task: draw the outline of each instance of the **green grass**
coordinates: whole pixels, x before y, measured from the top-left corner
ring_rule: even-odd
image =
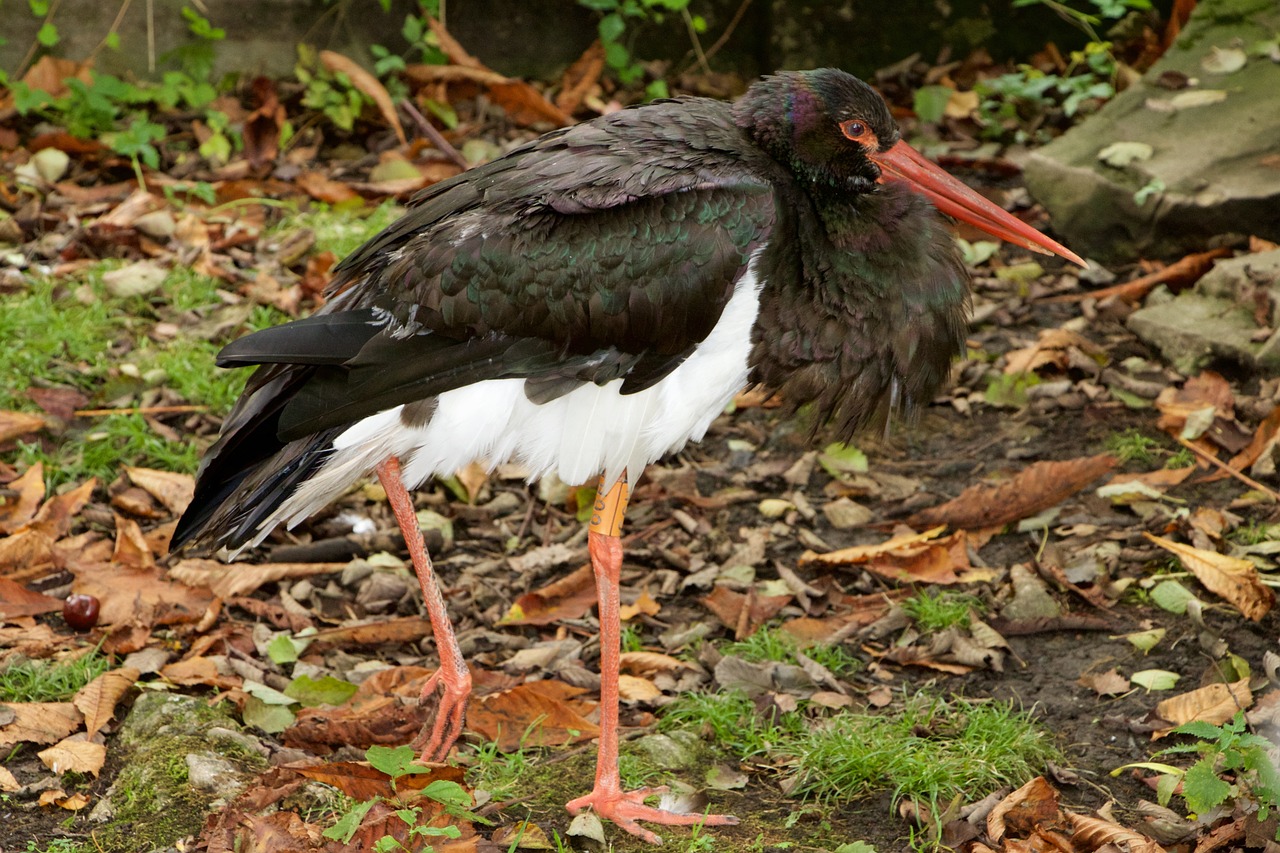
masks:
[[[1147,466],[1154,465],[1155,457],[1160,448],[1160,442],[1143,434],[1138,429],[1129,429],[1108,436],[1105,447],[1123,463],[1137,463]]]
[[[109,661],[94,651],[74,660],[59,662],[36,660],[25,660],[11,664],[0,670],[0,702],[56,702],[69,700],[80,689],[110,668]]]
[[[946,591],[939,592],[932,588],[928,588],[901,603],[903,610],[912,618],[918,630],[924,633],[931,633],[953,627],[967,628],[970,623],[970,611],[982,612],[985,608],[981,600],[974,596]]]
[[[837,714],[820,725],[808,727],[791,745],[796,762],[796,794],[826,801],[845,799],[879,789],[890,788],[895,803],[903,798],[919,798],[935,804],[961,794],[972,802],[1002,785],[1019,785],[1041,772],[1046,761],[1061,757],[1049,734],[1035,725],[1028,715],[1002,703],[976,703],[961,699],[945,700],[918,695],[908,698],[901,712],[893,715]]]
[[[861,665],[860,661],[842,646],[817,644],[804,647],[792,635],[773,627],[763,626],[749,637],[741,641],[727,644],[720,649],[725,656],[737,656],[749,662],[773,661],[797,665],[796,653],[800,652],[839,676],[856,671]]]
[[[799,736],[807,724],[802,714],[794,713],[762,714],[751,699],[739,690],[714,693],[696,692],[681,695],[663,709],[659,725],[660,731],[691,730],[712,741],[728,752],[742,759],[768,754],[781,749],[793,739]]]
[[[404,208],[392,202],[386,202],[367,212],[358,209],[354,210],[342,205],[335,207],[319,204],[312,205],[308,210],[287,216],[281,223],[271,229],[271,235],[281,235],[299,229],[309,229],[314,232],[316,239],[316,249],[332,251],[340,260],[361,246],[364,242],[400,217],[404,212]]]
[[[906,698],[898,712],[862,713],[848,711],[821,716],[803,706],[796,712],[762,714],[751,699],[737,691],[685,694],[663,709],[660,730],[693,730],[738,760],[764,757],[793,770],[794,796],[828,802],[859,796],[875,790],[892,790],[895,802],[904,797],[923,798],[934,804],[962,793],[972,802],[1004,784],[1018,785],[1042,771],[1045,761],[1061,757],[1049,733],[1038,727],[1028,715],[1005,704],[943,699],[920,694]]]

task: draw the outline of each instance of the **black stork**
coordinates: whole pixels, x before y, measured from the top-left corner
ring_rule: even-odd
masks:
[[[617,772],[620,534],[629,488],[648,464],[700,438],[737,392],[753,383],[778,392],[794,407],[810,403],[817,422],[846,438],[865,423],[931,399],[963,344],[969,280],[941,211],[1018,245],[1083,261],[928,162],[904,142],[883,100],[865,83],[837,69],[767,76],[733,103],[684,97],[627,109],[543,136],[490,163],[421,191],[407,213],[339,265],[326,302],[313,316],[245,336],[220,352],[221,367],[258,366],[200,469],[195,497],[174,535],[175,547],[237,550],[258,544],[279,523],[293,526],[376,472],[408,546],[437,642],[440,666],[423,691],[424,701],[442,687],[437,714],[418,739],[424,760],[444,760],[461,731],[471,685],[407,490],[476,461],[521,463],[533,479],[554,472],[566,483],[600,482],[588,543],[598,588],[601,658],[600,738],[594,789],[568,805],[570,813],[589,808],[644,840],[660,839],[637,823],[731,825],[732,816],[679,815],[643,803],[656,789],[623,792]]]

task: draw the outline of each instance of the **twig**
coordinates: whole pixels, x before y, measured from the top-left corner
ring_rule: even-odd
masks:
[[[716,54],[727,42],[741,21],[753,0],[743,0],[720,36],[704,53],[704,61]]]
[[[204,405],[173,405],[167,406],[92,409],[76,410],[72,413],[78,417],[100,417],[125,414],[156,415],[206,412],[209,407]]]
[[[710,74],[711,70],[708,64],[706,56],[702,48],[693,19],[686,6],[681,8],[681,13],[693,46],[694,53],[704,74]]]
[[[1167,284],[1185,288],[1195,283],[1212,267],[1215,260],[1233,254],[1230,247],[1220,247],[1205,252],[1192,254],[1160,270],[1131,281],[1098,290],[1077,294],[1070,294],[1048,298],[1042,301],[1049,303],[1064,303],[1077,302],[1087,299],[1104,299],[1115,295],[1130,304],[1138,302],[1159,284]]]
[[[123,0],[115,18],[109,27],[107,35],[102,38],[98,44],[90,53],[84,62],[91,63],[95,61],[97,56],[107,44],[112,34],[116,33],[133,0]]]
[[[1273,500],[1280,502],[1280,494],[1228,465],[1191,442],[1179,436],[1175,438],[1180,445],[1190,450],[1201,458],[1252,488],[1260,491],[1271,496]]]
[[[24,76],[35,55],[39,48],[40,43],[37,38],[31,44],[26,54],[18,65],[11,79],[19,79]],[[51,23],[53,18],[61,4],[61,0],[54,0],[49,6],[45,16],[42,22],[42,26]]]
[[[432,144],[454,163],[464,170],[468,169],[468,163],[460,152],[446,140],[443,136],[422,114],[410,100],[404,98],[400,105],[412,119],[422,134],[430,140]]]

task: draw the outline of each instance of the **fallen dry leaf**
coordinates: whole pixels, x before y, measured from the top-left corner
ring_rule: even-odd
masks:
[[[105,745],[88,741],[78,735],[63,740],[37,753],[44,765],[55,774],[62,775],[68,772],[87,773],[97,777],[105,763],[107,753]]]
[[[33,616],[62,610],[63,604],[61,600],[30,590],[25,586],[7,578],[0,577],[0,620],[11,620],[25,616]]]
[[[213,659],[203,656],[197,656],[163,666],[159,674],[168,681],[174,684],[186,686],[206,686],[218,689],[230,689],[242,686],[242,679],[237,676],[220,674],[216,663]]]
[[[1074,349],[1092,357],[1101,352],[1098,347],[1078,333],[1060,328],[1051,328],[1040,331],[1036,344],[1031,347],[1011,351],[1005,355],[1005,365],[1004,370],[1006,374],[1029,373],[1046,366],[1052,366],[1060,370],[1065,370],[1070,362],[1070,351]]]
[[[97,597],[101,604],[99,623],[103,625],[150,625],[194,622],[202,616],[212,602],[212,597],[207,591],[171,581],[164,576],[162,569],[154,565],[137,569],[113,562],[82,562],[73,559],[66,567],[77,577],[72,591]]]
[[[7,748],[23,742],[42,744],[54,743],[63,739],[79,728],[83,721],[82,713],[70,702],[51,703],[0,703],[0,707],[6,707],[14,712],[15,719],[0,729],[0,747]]]
[[[323,50],[319,54],[319,59],[326,69],[334,73],[341,73],[347,76],[353,86],[372,100],[378,108],[384,119],[393,129],[401,145],[408,143],[401,123],[390,95],[381,82],[357,63],[341,54],[333,51]]]
[[[542,588],[519,596],[498,624],[503,626],[512,625],[544,625],[567,619],[575,619],[585,615],[596,602],[596,594],[594,574],[590,565],[586,564]]]
[[[710,594],[702,598],[701,602],[727,627],[735,632],[735,638],[740,641],[754,634],[757,629],[775,615],[792,600],[793,595],[758,595],[753,587],[748,593],[739,593],[722,585],[715,587]]]
[[[1148,539],[1179,557],[1185,567],[1195,575],[1205,587],[1232,604],[1247,618],[1255,622],[1261,620],[1273,607],[1276,595],[1270,588],[1262,583],[1257,570],[1253,563],[1246,559],[1233,557],[1175,542],[1171,540],[1145,533]]]
[[[695,665],[666,654],[646,651],[620,653],[620,671],[634,674],[650,675],[662,672],[675,672],[681,670],[693,670],[698,669]]]
[[[997,804],[987,816],[986,827],[988,836],[994,841],[1000,841],[1009,830],[1017,837],[1026,838],[1038,825],[1055,820],[1059,812],[1058,791],[1043,777],[1036,777],[1011,793]]]
[[[966,489],[956,498],[941,505],[924,510],[907,519],[905,523],[913,527],[930,527],[936,525],[950,525],[957,528],[979,528],[999,526],[1017,521],[1056,505],[1114,468],[1118,461],[1108,453],[1068,460],[1037,462],[1027,467],[1007,481],[992,485],[976,485]]]
[[[651,681],[645,678],[623,674],[618,676],[618,689],[620,698],[625,701],[653,701],[661,697],[662,691]]]
[[[1152,839],[1139,833],[1114,823],[1090,816],[1064,812],[1066,818],[1073,827],[1072,840],[1080,843],[1076,849],[1092,850],[1107,849],[1123,850],[1129,853],[1165,853],[1165,848]]]
[[[390,776],[364,762],[345,761],[320,764],[297,763],[283,766],[311,779],[332,786],[353,799],[368,800],[380,797],[393,798],[398,790],[420,790],[435,781],[447,781],[463,784],[465,774],[463,768],[447,765],[433,766],[430,772],[410,774],[398,778],[394,787]]]
[[[27,469],[22,476],[8,484],[7,489],[16,493],[16,497],[6,499],[0,510],[0,533],[12,533],[33,518],[45,496],[44,471],[42,462],[36,462]]]
[[[0,766],[0,792],[11,793],[21,790],[22,786],[14,776],[7,768]]]
[[[815,562],[827,565],[841,565],[863,563],[874,557],[892,553],[916,553],[919,545],[941,535],[946,525],[940,525],[921,533],[909,532],[897,534],[884,542],[874,545],[851,547],[824,554],[817,554],[811,551],[803,554],[798,560],[801,565]]]
[[[938,585],[947,585],[959,583],[967,579],[961,574],[972,569],[968,557],[967,533],[963,529],[914,549],[904,549],[883,554],[870,559],[865,563],[866,569],[888,579],[903,583],[926,583]]]
[[[251,594],[264,584],[280,580],[302,578],[314,575],[342,571],[347,563],[224,563],[217,560],[198,558],[186,558],[169,569],[168,576],[190,587],[207,587],[218,597],[224,599]]]
[[[181,515],[190,503],[194,493],[194,478],[188,474],[144,468],[126,467],[125,472],[132,483],[150,494],[175,516]]]
[[[1246,710],[1252,705],[1253,699],[1249,684],[1249,679],[1245,678],[1231,684],[1213,683],[1189,692],[1163,700],[1156,707],[1156,715],[1173,725],[1153,731],[1152,740],[1163,738],[1178,726],[1191,721],[1201,721],[1216,725],[1220,725],[1233,718],[1238,711]]]
[[[96,734],[110,721],[120,700],[138,680],[141,674],[138,670],[132,667],[122,667],[101,674],[79,690],[72,699],[72,703],[84,714],[86,731],[90,735]]]
[[[42,417],[28,413],[4,410],[0,410],[0,442],[8,441],[37,432],[46,426],[46,420]]]
[[[513,751],[524,746],[560,746],[592,739],[599,735],[598,726],[586,719],[595,704],[571,698],[581,690],[555,681],[545,680],[518,685],[511,689],[483,697],[473,702],[468,713],[467,728],[496,743],[502,751]]]
[[[1131,689],[1129,679],[1121,674],[1113,667],[1106,672],[1082,675],[1077,681],[1078,684],[1094,691],[1100,696],[1111,696],[1124,694]]]
[[[620,606],[620,620],[626,622],[641,614],[649,616],[656,616],[661,610],[661,605],[650,596],[646,590],[639,595],[634,603]]]

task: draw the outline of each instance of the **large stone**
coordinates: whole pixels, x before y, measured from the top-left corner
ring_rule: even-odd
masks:
[[[1130,315],[1128,325],[1133,332],[1157,349],[1180,372],[1190,374],[1215,361],[1228,361],[1254,369],[1272,371],[1280,368],[1280,332],[1273,331],[1280,317],[1268,318],[1271,335],[1262,337],[1254,315],[1255,295],[1260,289],[1270,289],[1272,305],[1280,298],[1280,249],[1220,261],[1197,284],[1193,291],[1184,293],[1173,299],[1149,300],[1148,305]]]
[[[1280,240],[1280,112],[1275,95],[1280,91],[1280,64],[1273,57],[1280,20],[1280,4],[1272,0],[1202,0],[1179,39],[1141,81],[1116,97],[1098,113],[1027,158],[1025,175],[1028,189],[1050,211],[1055,229],[1074,250],[1098,259],[1116,261],[1142,256],[1169,256],[1200,249],[1223,236],[1255,234],[1271,240]],[[1100,152],[1120,142],[1150,146],[1150,156],[1118,167],[1100,160]],[[1178,92],[1160,87],[1158,80],[1178,79],[1183,74],[1195,84]],[[1134,197],[1141,188],[1161,186],[1139,203]],[[1215,67],[1230,67],[1243,55],[1245,62],[1237,71],[1215,71]]]

